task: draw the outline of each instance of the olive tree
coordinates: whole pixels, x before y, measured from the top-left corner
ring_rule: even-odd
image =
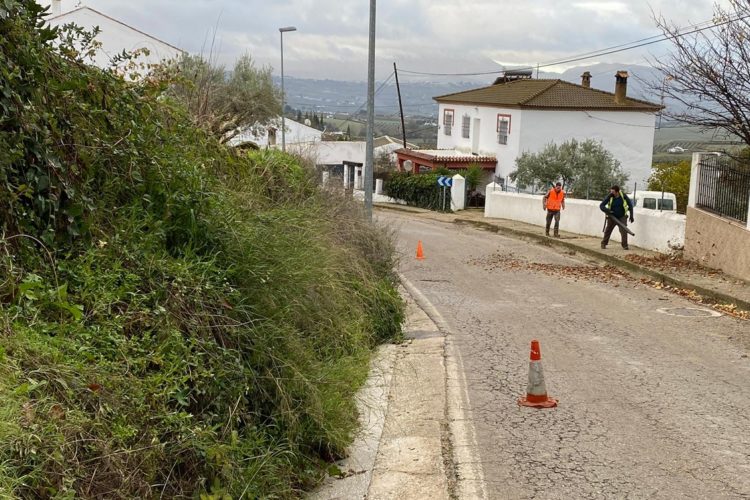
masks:
[[[550,143],[538,153],[524,152],[516,161],[516,170],[510,174],[510,178],[521,188],[534,187],[541,189],[549,187],[551,183],[562,182],[565,189],[582,198],[597,197],[614,184],[624,184],[629,177],[621,169],[620,162],[598,142],[590,139],[580,142],[573,139],[559,144]]]
[[[172,66],[172,71],[177,74],[170,88],[171,94],[184,104],[196,124],[207,129],[224,143],[240,133],[242,128],[266,125],[281,112],[280,93],[273,83],[270,67],[257,68],[249,55],[242,56],[235,64],[233,70],[229,71],[223,66],[216,64],[202,56],[186,55]]]

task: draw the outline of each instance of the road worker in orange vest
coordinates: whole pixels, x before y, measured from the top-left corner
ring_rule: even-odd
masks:
[[[543,197],[543,209],[547,211],[545,235],[549,236],[551,224],[553,217],[555,221],[554,232],[554,237],[560,238],[559,233],[560,211],[565,209],[565,193],[562,189],[562,184],[558,181],[555,186]]]

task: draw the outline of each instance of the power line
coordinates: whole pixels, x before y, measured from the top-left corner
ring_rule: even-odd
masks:
[[[533,66],[514,68],[514,71],[525,70],[530,70],[574,62],[626,51],[661,42],[674,39],[706,30],[711,29],[734,22],[750,18],[750,14],[729,19],[724,21],[704,26],[708,21],[691,26],[689,31],[682,32],[678,31],[676,35],[657,35],[628,43],[605,48],[598,51],[581,54],[568,59],[556,60]],[[497,74],[501,69],[496,69],[493,71],[464,73],[436,73],[422,72],[402,69],[400,72],[413,75],[436,76],[476,76]]]
[[[349,114],[348,118],[347,118],[338,126],[340,127],[352,121],[353,117],[367,105],[367,100],[361,104],[357,110]],[[375,90],[374,95],[377,95],[394,75],[392,71],[391,74],[381,83],[379,87]]]

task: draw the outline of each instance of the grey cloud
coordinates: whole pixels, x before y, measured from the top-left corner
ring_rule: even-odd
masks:
[[[441,72],[461,72],[494,69],[494,60],[522,63],[560,58],[656,34],[650,10],[663,13],[679,25],[711,19],[711,4],[704,0],[539,0],[533,2],[510,0],[378,0],[378,28],[377,53],[379,78],[389,75],[393,61],[415,70]],[[363,80],[366,76],[368,1],[310,0],[243,1],[239,0],[88,0],[86,4],[191,52],[200,52],[211,39],[212,29],[217,28],[215,53],[220,61],[228,64],[247,51],[261,64],[279,67],[279,26],[296,25],[300,31],[285,35],[285,61],[288,74],[303,77]],[[642,61],[645,53],[663,50],[653,45],[647,50],[616,54],[601,61]],[[76,0],[64,0],[67,9]]]

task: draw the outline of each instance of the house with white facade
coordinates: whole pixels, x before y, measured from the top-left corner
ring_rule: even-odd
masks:
[[[124,51],[132,53],[140,50],[140,54],[133,60],[136,64],[143,67],[142,74],[150,67],[168,60],[176,59],[185,54],[183,50],[99,11],[86,6],[73,6],[73,2],[69,0],[63,5],[62,0],[50,0],[50,16],[46,19],[51,27],[61,27],[71,23],[90,31],[97,27],[101,30],[95,39],[101,44],[93,59],[93,65],[105,69],[110,67],[113,59]],[[72,7],[67,11],[63,7]]]
[[[439,105],[439,122],[437,144],[439,150],[454,150],[469,156],[496,158],[495,175],[506,186],[512,184],[507,177],[515,170],[515,161],[523,152],[538,152],[550,143],[560,143],[573,139],[581,141],[591,139],[598,141],[620,161],[623,169],[629,176],[629,183],[638,182],[639,186],[645,185],[651,169],[656,115],[662,106],[627,96],[627,72],[621,71],[615,75],[614,93],[590,88],[590,73],[584,73],[580,85],[556,79],[532,79],[529,73],[510,73],[497,79],[494,84],[486,87],[435,97]]]
[[[281,144],[281,131],[282,121],[280,116],[273,119],[267,124],[262,126],[258,125],[244,128],[238,134],[228,141],[229,146],[239,146],[244,144],[251,143],[262,149],[271,148]],[[288,148],[291,145],[317,143],[323,141],[323,132],[308,125],[287,118],[284,120],[285,126],[285,142]]]

